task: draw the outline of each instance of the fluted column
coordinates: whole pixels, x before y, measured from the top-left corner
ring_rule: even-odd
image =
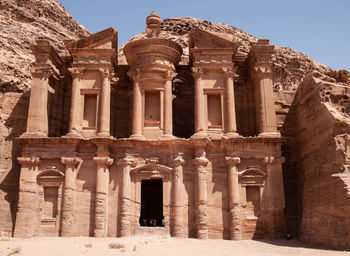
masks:
[[[102,83],[101,93],[100,104],[100,111],[98,128],[98,136],[106,137],[110,136],[110,95],[111,97],[110,88],[110,72],[106,71],[101,71]]]
[[[51,72],[49,69],[44,69],[42,70],[36,70],[32,71],[32,84],[28,111],[27,128],[26,133],[23,134],[22,137],[48,137],[48,113],[47,109],[48,99],[48,95],[49,79]]]
[[[81,120],[80,97],[80,85],[79,87],[80,80],[82,76],[83,75],[81,70],[72,69],[71,72],[72,80],[72,84],[71,105],[70,112],[69,131],[68,136],[75,136],[80,137],[79,133],[77,132],[81,131]]]
[[[226,68],[228,69],[224,69],[226,80],[226,90],[225,97],[226,100],[225,105],[226,112],[225,114],[226,118],[225,129],[225,136],[227,137],[231,137],[238,136],[237,130],[236,119],[235,105],[234,86],[234,80],[235,72],[233,68]]]
[[[197,239],[208,239],[208,235],[207,212],[207,191],[206,170],[206,166],[209,160],[205,156],[205,151],[203,154],[197,158],[193,159],[193,165],[195,166],[196,182],[196,213],[197,217],[196,221],[197,231]]]
[[[242,238],[241,224],[240,203],[240,192],[237,166],[240,162],[240,157],[226,157],[226,161],[228,166],[228,182],[229,204],[229,208],[231,220],[230,227],[230,236],[231,240],[241,240]]]
[[[140,81],[140,71],[139,69],[135,69],[127,73],[132,80],[133,82],[133,107],[132,118],[133,116],[132,123],[132,133],[131,138],[138,139],[144,139],[143,132],[143,125],[142,96],[141,85],[139,79]]]
[[[121,162],[123,166],[122,183],[121,200],[121,212],[120,233],[121,237],[125,237],[130,235],[131,231],[130,230],[130,219],[129,221],[130,215],[129,209],[130,205],[130,193],[131,179],[130,175],[131,167],[135,165],[136,163],[134,159],[127,157],[126,157],[121,160]]]
[[[76,184],[77,173],[79,169],[78,167],[82,163],[82,159],[75,157],[62,157],[61,162],[65,165],[65,178],[63,192],[62,220],[61,222],[60,235],[64,237],[70,237],[74,235],[74,208],[75,204],[74,199]]]
[[[109,166],[113,163],[113,159],[107,156],[100,156],[98,157],[93,157],[97,167],[96,172],[97,170],[96,177],[96,188],[95,211],[94,233],[94,237],[107,237],[107,210],[108,196],[109,174]]]
[[[29,237],[33,236],[38,235],[39,230],[40,226],[40,218],[39,214],[40,212],[38,200],[37,181],[39,158],[37,157],[18,157],[17,159],[21,166],[20,176],[19,183],[19,193],[17,209],[16,221],[14,233],[14,237]]]
[[[169,71],[167,71],[166,76],[166,81],[164,87],[164,123],[163,138],[172,138],[173,136],[173,122],[172,117],[173,119],[172,102],[172,80],[175,75],[177,75],[173,72]]]
[[[176,237],[184,237],[183,216],[183,199],[182,195],[183,177],[183,169],[182,165],[184,164],[183,153],[179,153],[177,157],[173,160],[173,165],[172,198],[173,204],[171,218],[171,224],[172,222],[171,231],[171,236]]]
[[[195,79],[195,104],[194,102],[195,108],[195,133],[198,134],[205,133],[206,129],[205,124],[205,115],[204,102],[204,98],[203,87],[201,79],[204,72],[204,68],[192,68],[192,72]]]

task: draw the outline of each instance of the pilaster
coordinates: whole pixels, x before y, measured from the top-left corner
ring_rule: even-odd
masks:
[[[170,139],[174,138],[173,133],[173,121],[172,119],[173,117],[172,112],[173,114],[172,105],[173,98],[172,91],[172,80],[176,75],[176,73],[168,70],[166,72],[166,79],[164,87],[164,127],[162,139]]]
[[[184,165],[183,153],[179,153],[172,163],[173,168],[172,187],[172,202],[171,227],[171,236],[176,237],[184,237],[183,216],[183,199],[182,195],[183,185],[183,163]]]
[[[37,157],[18,157],[17,159],[21,166],[19,185],[19,190],[18,207],[17,211],[15,228],[14,233],[14,237],[30,237],[38,235],[40,226],[40,218],[39,214],[40,212],[38,198],[37,181],[39,158]]]
[[[241,222],[240,203],[240,189],[238,175],[238,170],[237,165],[240,164],[240,157],[225,157],[228,168],[228,182],[229,204],[229,208],[231,220],[230,227],[230,236],[231,240],[241,240],[242,238]]]
[[[123,170],[122,177],[121,192],[121,196],[120,227],[120,235],[121,237],[125,237],[131,235],[130,222],[129,217],[130,219],[130,214],[129,210],[130,204],[130,193],[131,179],[130,175],[131,167],[133,167],[137,164],[133,158],[127,156],[119,161],[119,164],[122,165]]]
[[[61,222],[60,235],[63,237],[70,237],[74,235],[74,226],[75,218],[74,213],[75,199],[76,179],[79,168],[82,163],[82,159],[75,157],[61,157],[61,162],[65,165],[65,178],[63,192],[62,220]]]
[[[107,151],[105,156],[98,156],[93,158],[96,164],[96,188],[95,211],[94,233],[94,237],[107,237],[107,216],[108,208],[107,210],[108,200],[108,196],[109,174],[109,166],[113,163],[113,159],[109,157]]]
[[[110,98],[111,94],[110,90],[111,90],[110,86],[111,72],[107,70],[100,70],[102,81],[101,97],[100,108],[101,106],[98,124],[98,132],[97,136],[102,137],[110,137]]]

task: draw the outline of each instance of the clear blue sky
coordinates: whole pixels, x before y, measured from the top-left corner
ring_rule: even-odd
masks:
[[[295,50],[305,53],[317,61],[336,69],[346,69],[350,72],[350,0],[218,0],[175,0],[171,1],[163,0],[141,0],[137,1],[127,0],[59,0],[70,14],[80,23],[93,33],[109,27],[113,27],[118,30],[119,40],[119,45],[123,44],[131,37],[144,31],[146,18],[152,10],[157,12],[161,19],[179,17],[194,17],[214,22],[220,22],[235,26],[259,38],[268,38],[274,45],[287,46]]]

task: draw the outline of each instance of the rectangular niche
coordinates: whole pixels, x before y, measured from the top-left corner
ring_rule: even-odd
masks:
[[[260,187],[258,186],[246,186],[246,206],[247,216],[250,217],[256,217],[260,216]]]
[[[160,127],[160,107],[161,109],[160,100],[160,92],[158,91],[147,91],[149,92],[145,92],[145,97],[144,126],[147,127]]]
[[[84,103],[83,122],[83,128],[88,129],[94,129],[96,128],[96,124],[97,104],[97,95],[93,94],[85,94],[84,97]]]
[[[208,124],[208,128],[222,128],[222,112],[221,95],[219,94],[208,94],[207,97]]]
[[[56,218],[57,214],[58,198],[58,187],[54,187],[49,186],[45,187],[44,188],[44,202],[43,217],[46,218]]]

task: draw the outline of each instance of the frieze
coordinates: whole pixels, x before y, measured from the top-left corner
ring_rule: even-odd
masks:
[[[222,64],[223,63],[232,63],[232,56],[226,55],[197,55],[195,56],[194,57],[194,61],[196,64],[199,63],[211,64],[212,63],[218,63]]]

